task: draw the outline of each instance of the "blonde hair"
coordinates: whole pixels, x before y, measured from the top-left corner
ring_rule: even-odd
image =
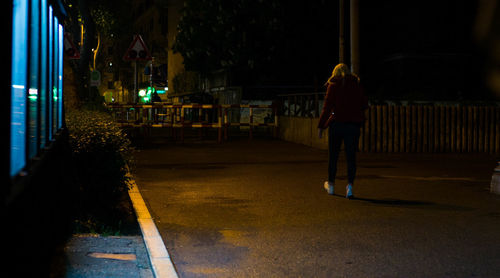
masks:
[[[340,64],[336,65],[332,72],[332,75],[330,76],[325,84],[325,85],[332,84],[334,78],[343,78],[348,75],[352,75],[351,74],[349,67],[346,64],[342,63],[338,63]]]

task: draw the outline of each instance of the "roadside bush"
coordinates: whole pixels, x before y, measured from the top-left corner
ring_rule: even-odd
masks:
[[[74,187],[75,209],[78,215],[77,220],[80,226],[90,231],[95,231],[106,225],[116,226],[122,223],[115,223],[124,217],[119,214],[128,213],[125,207],[130,203],[127,193],[129,186],[128,168],[132,161],[133,155],[133,149],[130,141],[119,127],[113,121],[110,115],[103,111],[76,110],[66,113],[66,122],[69,134],[70,160],[69,175]]]

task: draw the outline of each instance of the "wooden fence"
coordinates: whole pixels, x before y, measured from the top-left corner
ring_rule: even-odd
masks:
[[[360,150],[366,152],[483,152],[496,153],[500,152],[500,107],[494,106],[468,106],[446,105],[410,105],[406,106],[392,105],[372,105],[366,112],[367,120],[364,127],[361,131]]]

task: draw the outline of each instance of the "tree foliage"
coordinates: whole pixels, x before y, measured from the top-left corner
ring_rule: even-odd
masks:
[[[71,33],[75,42],[79,41],[80,35],[80,26],[83,26],[84,32],[84,36],[80,46],[80,59],[72,61],[71,65],[75,78],[75,83],[78,93],[79,101],[88,102],[96,98],[96,92],[89,90],[89,77],[90,67],[93,56],[93,51],[97,46],[97,36],[108,37],[112,34],[116,37],[132,37],[124,34],[130,31],[130,21],[127,15],[131,10],[127,10],[130,5],[130,0],[112,0],[108,1],[90,0],[64,0],[63,3],[68,15],[65,21],[66,32]]]
[[[173,48],[174,52],[178,52],[183,56],[186,69],[205,73],[221,69],[257,69],[270,62],[274,56],[282,27],[280,15],[280,4],[278,0],[186,0],[181,11],[181,18],[178,27],[178,32]]]

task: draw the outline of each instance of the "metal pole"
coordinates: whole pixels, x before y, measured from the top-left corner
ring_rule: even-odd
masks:
[[[154,57],[151,58],[150,71],[150,87],[153,88],[153,67]]]
[[[134,86],[133,99],[134,103],[136,103],[138,102],[138,98],[137,81],[137,61],[134,60]]]
[[[351,64],[351,70],[353,74],[359,75],[360,66],[359,39],[359,0],[350,0],[350,30]]]
[[[344,0],[339,0],[339,63],[344,63],[345,61],[344,46],[345,48],[344,32],[344,28],[345,22],[344,24],[345,19],[344,14]]]

